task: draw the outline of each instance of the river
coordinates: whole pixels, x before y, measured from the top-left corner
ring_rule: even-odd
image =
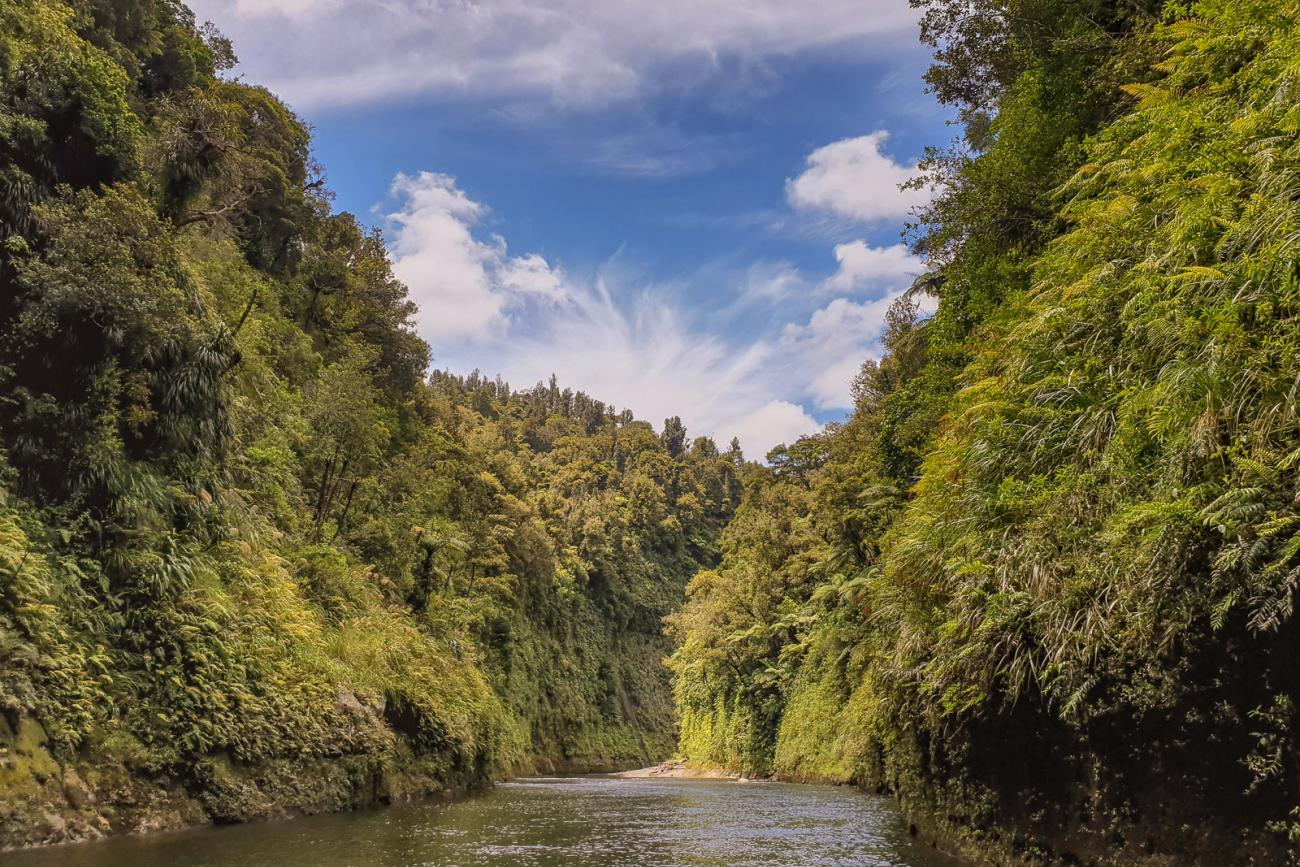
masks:
[[[257,824],[114,838],[106,841],[0,855],[6,867],[344,867],[423,867],[427,865],[549,867],[593,865],[658,865],[680,867],[735,865],[954,867],[959,863],[914,840],[893,802],[849,788],[704,780],[640,779],[590,776],[524,779],[501,784],[484,793],[453,801]]]

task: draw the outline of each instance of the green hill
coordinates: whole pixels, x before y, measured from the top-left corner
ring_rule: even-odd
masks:
[[[732,512],[739,459],[671,424],[662,439],[645,422],[552,382],[523,392],[477,376],[426,375],[430,349],[412,332],[413,307],[392,274],[382,239],[331,208],[302,123],[266,90],[217,77],[232,62],[231,46],[172,1],[0,2],[0,724],[0,844],[52,841],[118,831],[337,808],[463,788],[532,768],[599,768],[648,763],[672,752],[675,729],[661,618],[675,606],[691,573],[717,560],[717,533]]]
[[[918,317],[915,298],[894,307],[885,360],[866,364],[856,384],[857,410],[845,425],[791,447],[747,485],[743,504],[723,537],[724,563],[695,577],[686,609],[674,619],[682,749],[692,760],[802,779],[851,781],[896,792],[919,824],[984,858],[1027,863],[1286,864],[1300,835],[1295,594],[1300,575],[1300,295],[1297,5],[1287,2],[1112,3],[1041,0],[963,4],[924,0],[925,33],[938,47],[930,84],[961,111],[967,137],[926,162],[940,195],[912,231],[933,272],[918,285],[939,299],[933,318]]]

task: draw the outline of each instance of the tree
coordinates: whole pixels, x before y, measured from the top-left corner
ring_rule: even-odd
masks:
[[[142,132],[140,121],[128,108],[130,81],[126,73],[103,52],[76,36],[73,15],[64,4],[46,1],[0,0],[0,191],[0,238],[32,232],[31,208],[64,183],[75,189],[122,180],[135,168],[136,149]]]
[[[305,488],[314,495],[313,520],[317,540],[321,539],[327,521],[333,520],[339,528],[346,522],[360,481],[375,470],[392,435],[386,419],[389,415],[376,391],[372,376],[375,354],[370,348],[354,345],[337,361],[327,366],[309,392],[310,409],[307,418],[311,427],[311,435],[305,449]]]
[[[660,438],[669,456],[675,458],[681,457],[685,452],[687,431],[678,415],[665,419],[663,430]]]

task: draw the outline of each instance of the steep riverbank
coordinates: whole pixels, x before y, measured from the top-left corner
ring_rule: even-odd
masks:
[[[1269,1],[956,3],[920,0],[924,34],[937,51],[926,80],[966,123],[965,139],[927,154],[920,171],[936,188],[910,233],[928,271],[888,312],[881,356],[859,368],[851,417],[780,451],[747,485],[742,504],[722,536],[723,562],[692,579],[685,608],[671,617],[681,755],[755,775],[848,781],[896,793],[915,822],[1004,863],[1198,865],[1295,863],[1300,857],[1300,615],[1300,400],[1300,235],[1297,60],[1300,6]]]
[[[1268,833],[1243,834],[1210,811],[1195,827],[1151,811],[1121,815],[1109,811],[1095,789],[1062,785],[1070,794],[1060,802],[1066,806],[1046,807],[1026,793],[1027,802],[1015,810],[1003,804],[1008,819],[993,825],[988,813],[973,816],[955,796],[963,784],[957,779],[941,780],[928,789],[922,787],[923,776],[912,769],[910,777],[893,776],[908,770],[900,764],[901,748],[892,765],[883,762],[848,774],[825,762],[819,766],[810,754],[795,772],[787,770],[759,778],[735,765],[678,759],[616,775],[627,778],[773,782],[812,786],[832,786],[855,791],[868,798],[888,798],[907,820],[910,834],[925,847],[974,863],[1012,867],[1042,867],[1046,865],[1080,865],[1084,867],[1225,867],[1229,865],[1264,867],[1279,863],[1275,839]],[[1161,796],[1159,792],[1132,793],[1138,803],[1153,804]],[[1070,766],[1050,757],[1041,759],[1066,774]],[[1007,768],[1025,757],[1006,757]]]
[[[236,765],[227,756],[213,755],[185,773],[133,766],[126,757],[101,754],[60,762],[51,751],[48,738],[39,723],[25,716],[14,726],[0,713],[0,851],[95,840],[121,834],[146,834],[208,824],[233,824],[341,812],[387,805],[451,798],[487,788],[496,782],[482,773],[469,773],[435,757],[422,757],[396,741],[389,751],[375,754],[273,761],[254,765]],[[624,773],[645,759],[638,757],[594,757],[557,759],[538,757],[515,769],[515,774],[556,774]]]
[[[396,743],[385,753],[272,761],[242,766],[221,755],[211,756],[183,772],[134,766],[126,757],[100,754],[63,762],[56,759],[38,722],[23,717],[15,729],[0,719],[0,786],[5,794],[0,806],[0,850],[98,839],[107,836],[172,830],[202,824],[228,824],[344,811],[373,806],[461,794],[489,783],[488,779],[433,757],[420,756]]]
[[[745,457],[669,418],[649,421],[552,379],[517,390],[499,378],[434,370],[412,300],[379,233],[333,206],[305,124],[271,92],[232,75],[233,46],[174,0],[0,0],[0,254],[0,781],[0,845],[64,840],[132,830],[333,810],[465,789],[536,767],[601,768],[644,764],[671,751],[675,728],[662,619],[678,606],[690,575],[717,562],[717,534],[733,512]]]

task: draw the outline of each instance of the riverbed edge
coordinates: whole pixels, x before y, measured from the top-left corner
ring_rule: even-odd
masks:
[[[678,758],[643,768],[644,757],[535,757],[496,779],[480,769],[457,768],[444,756],[417,755],[401,746],[389,753],[271,760],[250,766],[233,763],[226,754],[214,754],[186,770],[133,768],[121,760],[58,761],[49,749],[44,731],[36,720],[24,716],[15,724],[0,717],[0,793],[0,852],[89,841],[112,836],[171,831],[206,825],[259,822],[433,800],[450,800],[488,787],[500,779],[533,775],[608,773],[630,778],[677,778],[745,780],[740,774],[718,766],[703,766]],[[976,839],[938,818],[926,807],[885,788],[810,772],[771,777],[779,782],[846,786],[892,798],[899,804],[913,834],[921,843],[962,861],[1017,867],[1036,862],[1013,855],[998,841]]]
[[[252,823],[358,810],[421,801],[450,800],[484,789],[504,779],[541,774],[617,773],[644,764],[645,757],[532,757],[504,773],[492,774],[485,769],[457,767],[446,755],[417,753],[399,742],[389,752],[327,757],[278,758],[250,765],[235,763],[226,753],[213,754],[185,769],[132,767],[128,758],[96,756],[60,760],[50,750],[46,733],[38,721],[25,715],[14,720],[0,714],[0,852],[87,842],[114,836],[173,831],[208,825]]]

